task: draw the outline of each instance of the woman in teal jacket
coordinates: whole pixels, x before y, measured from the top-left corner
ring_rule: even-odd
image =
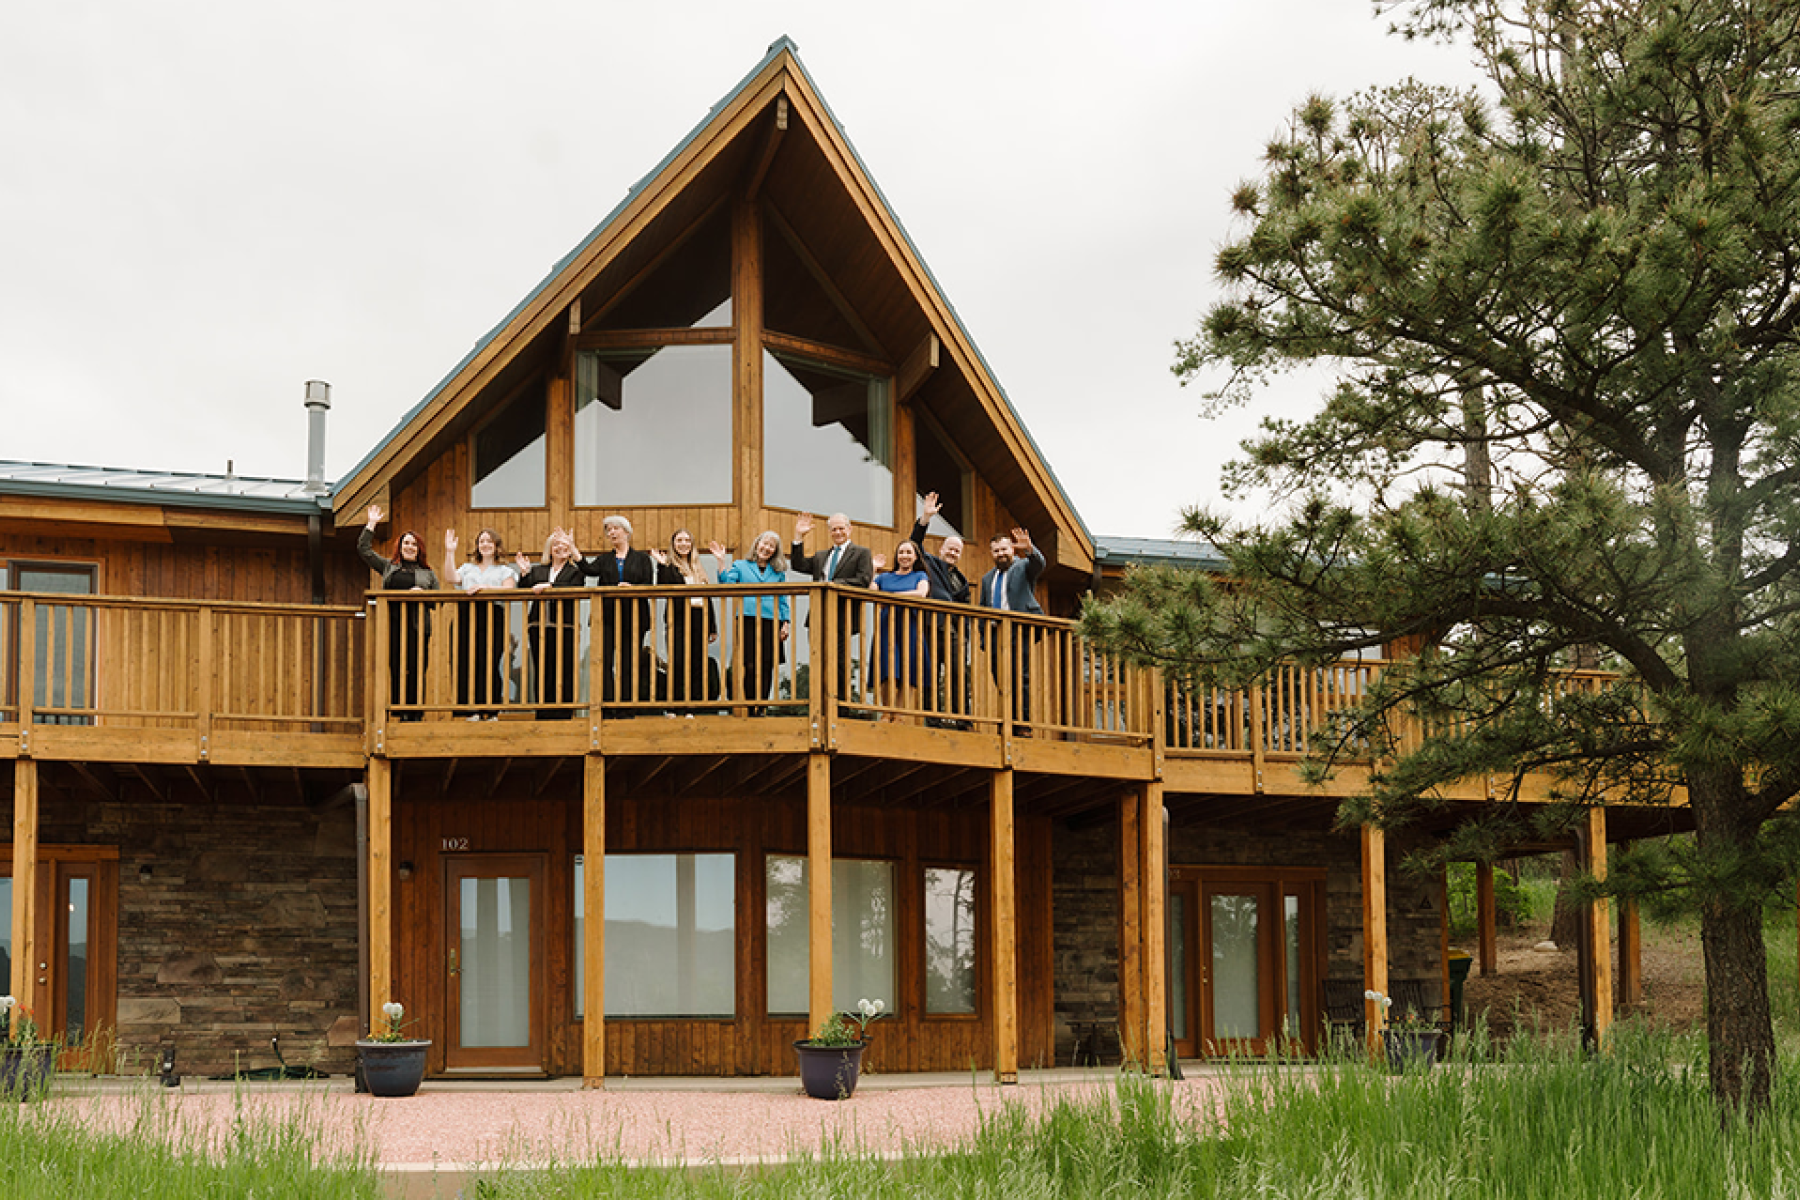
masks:
[[[789,596],[765,593],[744,598],[739,615],[738,634],[745,692],[754,683],[755,691],[742,697],[746,699],[772,699],[771,688],[781,656],[781,644],[787,641],[791,632]],[[777,584],[786,583],[786,562],[780,552],[780,540],[772,529],[757,536],[750,559],[738,559],[717,572],[720,584]],[[724,546],[715,540],[707,548],[716,561],[723,564],[729,559]]]

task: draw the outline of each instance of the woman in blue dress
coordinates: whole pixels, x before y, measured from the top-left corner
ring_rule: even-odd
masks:
[[[929,647],[923,644],[920,609],[880,604],[878,611],[876,664],[874,674],[877,684],[877,703],[885,708],[905,707],[909,698],[915,697],[922,679],[931,677]],[[873,590],[895,595],[925,598],[929,595],[929,580],[920,563],[917,547],[910,541],[901,542],[895,552],[895,569],[887,572],[884,557],[876,555],[873,562],[878,572],[871,585]]]

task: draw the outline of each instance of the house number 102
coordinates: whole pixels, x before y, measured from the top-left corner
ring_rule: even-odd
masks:
[[[467,852],[470,848],[470,839],[466,837],[443,837],[441,841],[441,850],[447,852]]]

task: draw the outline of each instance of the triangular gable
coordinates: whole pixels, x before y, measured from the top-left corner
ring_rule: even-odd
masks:
[[[812,138],[938,340],[947,366],[965,379],[1038,506],[1056,525],[1059,563],[1082,572],[1092,568],[1094,542],[992,372],[801,63],[793,43],[784,37],[771,46],[767,55],[574,250],[553,266],[548,276],[447,375],[334,489],[337,524],[353,524],[386,482],[405,470],[533,341],[560,320],[588,285],[668,208],[782,96]]]

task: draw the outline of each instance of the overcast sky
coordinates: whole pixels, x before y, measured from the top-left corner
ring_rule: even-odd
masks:
[[[1463,52],[1402,43],[1365,0],[1192,0],[1014,4],[681,3],[272,0],[61,0],[10,8],[0,51],[0,458],[92,465],[298,477],[305,473],[303,381],[319,377],[334,385],[326,474],[335,480],[359,460],[786,34],[1093,532],[1165,537],[1181,506],[1215,497],[1219,470],[1254,419],[1200,420],[1198,396],[1172,379],[1173,348],[1214,296],[1210,259],[1230,230],[1228,191],[1257,170],[1261,147],[1309,90],[1338,95],[1404,77],[1467,82]],[[1264,404],[1294,412],[1315,401],[1316,387],[1290,387]]]

